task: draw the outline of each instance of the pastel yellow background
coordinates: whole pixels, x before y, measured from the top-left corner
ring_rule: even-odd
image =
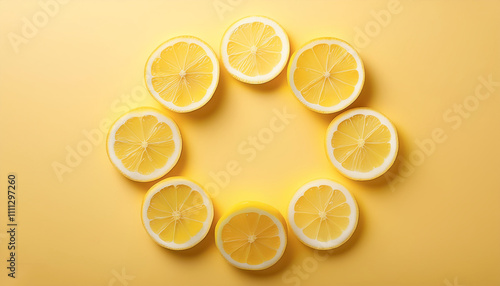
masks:
[[[245,0],[171,1],[75,0],[52,7],[54,13],[43,23],[43,2],[0,0],[0,166],[1,184],[0,285],[263,285],[483,285],[500,285],[500,163],[499,134],[500,114],[500,26],[498,1],[255,1]],[[366,84],[360,96],[351,107],[367,106],[386,114],[396,125],[400,138],[399,160],[387,176],[368,182],[354,182],[337,173],[324,152],[325,129],[336,114],[321,115],[308,110],[293,97],[283,73],[270,83],[254,86],[235,81],[222,66],[220,81],[213,99],[202,109],[185,115],[165,111],[179,124],[184,141],[180,163],[166,176],[183,175],[210,187],[216,211],[214,223],[232,205],[245,199],[266,202],[284,211],[294,192],[305,182],[324,177],[340,182],[353,193],[360,207],[359,227],[349,242],[333,252],[316,252],[300,243],[291,232],[284,257],[275,267],[259,272],[240,271],[226,263],[215,248],[213,228],[202,243],[189,251],[175,252],[161,248],[149,238],[140,221],[141,198],[153,183],[134,183],[118,173],[107,159],[101,126],[136,106],[162,107],[144,92],[143,69],[148,56],[158,45],[172,37],[185,34],[201,37],[219,53],[220,39],[228,26],[244,16],[265,14],[280,23],[289,35],[292,52],[314,37],[335,36],[356,46],[366,66]],[[18,266],[16,279],[7,278],[6,192],[8,172],[18,173]],[[252,160],[237,148],[268,127],[277,109],[294,116]],[[212,174],[218,174],[236,160],[239,173],[231,176],[229,184],[214,191]],[[84,145],[92,150],[68,166],[68,152]],[[24,37],[22,28],[36,16],[42,25]],[[63,163],[69,171],[58,178],[53,166]],[[14,34],[26,40],[16,46],[11,43]],[[440,133],[440,143],[429,143],[434,133]],[[490,76],[497,86],[480,83]],[[477,89],[488,99],[474,99]],[[426,143],[427,154],[420,149],[417,141]],[[469,104],[459,114],[456,104]],[[91,144],[85,133],[96,136]]]

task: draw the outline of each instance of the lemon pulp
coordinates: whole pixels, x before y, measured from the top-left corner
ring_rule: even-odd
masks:
[[[158,121],[157,117],[150,115],[131,117],[117,130],[115,136],[114,151],[118,159],[123,163],[124,167],[130,171],[139,173],[145,175],[153,173],[157,169],[164,167],[168,160],[175,151],[175,144],[173,140],[173,131],[166,123]]]
[[[182,184],[177,185],[171,185],[164,188],[152,196],[147,211],[147,216],[151,230],[159,236],[164,242],[172,242],[178,244],[182,244],[187,242],[194,236],[201,231],[208,215],[207,210],[202,197],[197,191],[193,191],[189,186]]]
[[[196,102],[202,101],[206,95],[208,90],[212,83],[213,77],[214,66],[210,58],[202,47],[195,43],[182,42],[178,42],[170,46],[167,46],[153,62],[151,66],[151,83],[154,89],[162,99],[180,107],[184,107]]]
[[[333,155],[338,162],[346,169],[354,171],[364,172],[368,172],[382,165],[389,154],[391,150],[391,134],[388,128],[376,117],[372,115],[367,115],[357,114],[345,120],[338,125],[338,129],[334,132],[331,143],[333,147]]]
[[[303,232],[309,238],[322,242],[326,242],[338,238],[348,227],[350,222],[349,217],[352,211],[349,205],[347,204],[345,195],[341,191],[333,189],[331,186],[323,185],[308,189],[297,201],[294,207],[294,219],[295,223]]]
[[[231,35],[227,47],[227,51],[230,65],[235,69],[248,76],[255,77],[253,76],[265,75],[271,72],[275,66],[279,64],[282,56],[283,44],[280,38],[278,37],[274,28],[261,22],[253,22],[251,23],[243,24],[236,29]]]
[[[227,254],[229,254],[231,258],[240,263],[246,263],[250,265],[257,265],[269,260],[276,256],[278,250],[281,244],[278,227],[268,216],[253,212],[249,212],[236,215],[225,225],[221,233],[222,242],[222,246]]]
[[[332,44],[322,43],[304,51],[298,57],[293,79],[296,87],[306,101],[325,107],[331,107],[350,97],[354,92],[357,84],[360,79],[360,75],[357,69],[358,65],[353,55],[344,48],[336,44]]]

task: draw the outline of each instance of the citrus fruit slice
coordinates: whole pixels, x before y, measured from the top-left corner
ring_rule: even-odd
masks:
[[[175,250],[180,250],[190,248],[199,243],[207,234],[213,221],[214,211],[212,203],[208,196],[199,185],[183,177],[171,177],[156,184],[147,192],[144,198],[142,209],[142,221],[146,230],[153,240],[163,247]]]
[[[311,41],[302,47],[292,55],[287,73],[289,84],[294,94],[305,106],[314,111],[321,113],[332,113],[343,109],[356,100],[364,84],[365,74],[363,64],[357,52],[347,43],[339,39],[333,38],[320,38]]]
[[[366,108],[356,108],[344,112],[337,116],[330,124],[327,131],[326,142],[327,152],[330,160],[337,169],[344,175],[349,178],[356,180],[369,180],[378,177],[387,171],[393,164],[397,155],[398,147],[398,138],[396,130],[392,123],[383,115],[373,110]]]
[[[145,69],[145,79],[148,90],[153,96],[158,101],[164,106],[169,109],[176,112],[189,112],[198,109],[207,103],[211,98],[218,84],[220,70],[218,61],[212,49],[204,42],[197,38],[189,36],[183,36],[174,38],[160,45],[151,55],[148,60]]]
[[[300,241],[309,246],[316,249],[332,249],[338,247],[348,240],[356,229],[358,218],[358,208],[356,203],[349,191],[339,184],[326,179],[321,179],[307,183],[298,190],[293,197],[290,203],[288,211],[288,218],[293,231]]]
[[[131,111],[120,117],[109,130],[107,138],[107,150],[108,156],[113,165],[125,176],[131,180],[143,182],[155,180],[163,176],[170,171],[177,162],[181,154],[182,144],[181,136],[178,128],[174,121],[166,116],[158,110],[151,108],[140,108]]]
[[[290,49],[289,41],[286,33],[281,26],[269,18],[257,16],[251,16],[238,21],[228,28],[223,37],[221,47],[221,55],[223,64],[231,75],[240,81],[253,84],[258,84],[268,82],[277,76],[284,68],[288,60]]]
[[[267,268],[273,265],[280,259],[284,252],[287,243],[286,224],[281,214],[274,208],[268,205],[257,202],[245,202],[237,205],[229,212],[222,217],[217,224],[215,231],[216,239],[216,245],[223,256],[229,263],[238,268],[250,270],[259,270]]]

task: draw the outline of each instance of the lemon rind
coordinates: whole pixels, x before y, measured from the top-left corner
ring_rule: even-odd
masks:
[[[288,36],[286,32],[280,24],[269,18],[264,16],[249,16],[241,19],[232,24],[225,32],[221,41],[221,48],[220,53],[223,64],[228,72],[236,79],[242,82],[250,84],[260,84],[268,82],[277,77],[283,70],[287,64],[290,54],[290,44]],[[229,58],[227,51],[227,46],[229,42],[229,38],[234,30],[243,24],[251,23],[253,22],[261,22],[272,27],[279,36],[282,41],[283,50],[281,52],[282,57],[277,65],[268,73],[264,75],[254,76],[250,76],[246,75],[232,67],[228,60]]]
[[[309,247],[320,250],[324,250],[333,249],[339,247],[345,243],[351,238],[357,227],[359,216],[359,209],[356,201],[350,192],[342,185],[333,181],[326,179],[318,179],[320,180],[315,180],[308,183],[299,188],[292,198],[289,205],[288,212],[288,220],[293,232],[300,241]],[[346,198],[346,201],[351,209],[351,213],[349,217],[349,224],[346,230],[337,238],[326,242],[322,242],[315,239],[311,239],[303,233],[302,229],[297,226],[294,220],[295,206],[299,198],[303,196],[305,192],[311,188],[315,187],[325,185],[332,187],[334,190],[338,190],[342,192]]]
[[[170,39],[157,47],[148,58],[144,72],[144,79],[149,93],[163,106],[172,111],[180,113],[185,113],[194,111],[202,107],[210,101],[216,90],[218,85],[220,74],[220,64],[214,51],[205,41],[193,36],[179,36]],[[180,42],[193,43],[198,45],[203,48],[207,55],[212,61],[214,70],[212,71],[213,77],[212,82],[202,100],[195,102],[183,107],[175,105],[175,104],[162,98],[158,92],[154,88],[152,84],[152,76],[150,72],[153,63],[153,59],[157,58],[166,47],[173,45]]]
[[[338,171],[343,175],[351,179],[360,181],[371,180],[379,177],[389,170],[394,163],[396,159],[399,147],[399,141],[397,131],[394,125],[385,115],[370,108],[361,107],[348,110],[335,117],[327,128],[326,143],[326,151],[329,159]],[[389,154],[381,165],[368,172],[362,172],[349,170],[343,167],[336,159],[333,154],[334,149],[331,143],[334,132],[338,129],[338,125],[343,121],[357,114],[374,116],[379,119],[381,123],[388,127],[391,135],[391,140],[387,143],[391,143],[391,149]]]
[[[158,109],[149,107],[142,107],[130,111],[117,119],[108,132],[106,142],[106,146],[108,157],[115,168],[119,169],[119,172],[129,179],[140,182],[146,182],[153,181],[162,177],[168,173],[177,163],[182,152],[182,137],[179,129],[174,120],[168,117]],[[131,171],[127,169],[116,155],[114,151],[115,135],[117,130],[129,119],[133,117],[145,116],[146,115],[152,115],[159,119],[170,127],[172,131],[175,148],[174,152],[170,158],[168,159],[163,168],[158,169],[151,173],[146,175]]]
[[[365,72],[363,62],[360,57],[358,52],[347,42],[337,38],[331,37],[315,38],[308,42],[293,54],[290,60],[287,70],[287,78],[290,88],[297,99],[305,106],[309,109],[316,112],[326,114],[334,113],[342,110],[346,108],[358,98],[364,85],[365,79]],[[359,80],[355,87],[355,89],[351,95],[337,104],[329,107],[322,106],[318,104],[311,103],[304,98],[301,93],[296,87],[294,81],[294,73],[299,55],[303,53],[306,50],[310,49],[315,46],[322,43],[329,44],[335,44],[340,46],[347,50],[355,58],[357,65],[357,70],[360,76]]]
[[[238,204],[219,219],[215,229],[215,237],[216,245],[223,257],[232,265],[238,268],[246,270],[261,270],[266,269],[277,263],[283,255],[287,244],[287,236],[286,221],[278,210],[271,206],[260,202],[244,202]],[[257,265],[251,265],[247,263],[240,263],[231,258],[231,256],[224,251],[221,235],[223,226],[235,216],[243,213],[247,213],[250,212],[255,212],[269,217],[277,226],[279,230],[279,235],[281,243],[276,255],[271,259]]]
[[[212,225],[214,214],[214,209],[212,201],[206,192],[196,183],[189,179],[178,176],[168,178],[157,183],[148,190],[144,197],[141,210],[141,219],[144,227],[149,235],[156,243],[165,248],[173,250],[185,250],[193,247],[202,241],[207,235]],[[152,197],[161,190],[172,185],[181,185],[179,184],[187,185],[193,190],[198,191],[203,198],[203,202],[207,209],[207,219],[204,221],[202,229],[187,242],[180,244],[173,242],[167,242],[161,239],[149,226],[149,219],[147,216],[147,211]]]

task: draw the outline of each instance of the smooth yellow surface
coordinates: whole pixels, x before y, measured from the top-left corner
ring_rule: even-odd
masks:
[[[16,280],[6,277],[6,215],[0,216],[0,285],[126,285],[199,285],[401,285],[410,286],[433,285],[500,285],[500,239],[500,166],[499,129],[500,86],[481,84],[489,79],[500,82],[500,3],[496,1],[402,1],[398,6],[389,1],[118,1],[72,1],[59,7],[59,11],[15,52],[8,38],[9,33],[22,34],[22,27],[41,9],[37,1],[0,0],[0,139],[1,211],[5,215],[7,174],[16,171],[19,181],[18,228],[19,266]],[[213,229],[199,245],[183,253],[166,250],[154,243],[142,227],[140,212],[143,195],[154,183],[132,183],[113,168],[106,155],[104,138],[111,122],[131,108],[145,105],[162,108],[145,90],[143,75],[146,59],[158,45],[174,36],[188,34],[200,37],[218,51],[222,35],[232,22],[249,15],[266,15],[277,21],[288,32],[292,52],[311,39],[330,35],[348,41],[358,49],[365,66],[366,83],[358,99],[349,107],[366,106],[386,114],[397,127],[400,143],[398,159],[387,175],[366,183],[349,180],[336,171],[324,152],[325,130],[336,114],[323,115],[310,111],[295,99],[286,82],[285,72],[267,84],[257,86],[240,83],[222,69],[219,85],[210,103],[189,115],[166,111],[178,124],[184,140],[182,157],[169,175],[183,175],[197,181],[210,193],[216,210],[214,222],[236,202],[255,200],[273,205],[284,213],[293,194],[304,182],[323,177],[332,178],[351,191],[361,209],[357,230],[346,244],[331,252],[317,252],[304,245],[289,231],[287,251],[277,265],[260,273],[238,270],[226,262],[215,247]],[[60,181],[54,170],[54,161],[68,166]],[[218,14],[214,6],[225,3],[228,10]],[[261,135],[257,147],[252,147],[252,137]],[[80,160],[72,153],[85,150]],[[128,280],[119,280],[123,272]]]

